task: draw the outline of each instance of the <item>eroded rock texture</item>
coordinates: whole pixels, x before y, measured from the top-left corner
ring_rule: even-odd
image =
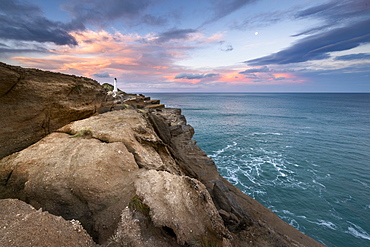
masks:
[[[113,246],[171,246],[180,245],[203,246],[244,246],[246,242],[251,246],[298,246],[310,243],[318,244],[281,220],[277,216],[224,180],[218,173],[213,161],[197,146],[192,138],[194,131],[177,109],[157,109],[139,110],[128,109],[101,114],[68,124],[28,148],[4,158],[0,162],[0,198],[18,198],[32,205],[69,220],[77,219],[98,244]]]
[[[99,83],[91,79],[57,73],[48,72],[35,69],[27,69],[0,63],[0,153],[0,158],[27,147],[53,131],[73,121],[88,117],[96,113],[106,98],[106,93]]]
[[[67,221],[61,217],[52,215],[47,212],[42,212],[41,210],[37,210],[30,205],[15,199],[4,199],[0,201],[0,246],[12,246],[16,247],[31,246],[56,246],[65,247],[76,246],[87,247],[96,246],[96,245],[77,220]]]
[[[42,239],[46,239],[46,246],[103,246],[225,246],[323,246],[283,221],[271,211],[243,193],[220,176],[214,163],[193,141],[194,129],[189,125],[179,109],[164,108],[160,102],[141,95],[128,95],[123,93],[115,97],[91,79],[11,66],[0,63],[0,145],[0,200],[0,238],[0,245],[7,246],[8,241],[14,241],[12,246],[43,246],[38,244]],[[6,198],[14,198],[24,201],[12,200]]]

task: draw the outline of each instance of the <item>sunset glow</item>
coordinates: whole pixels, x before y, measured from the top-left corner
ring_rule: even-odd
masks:
[[[341,91],[370,91],[370,84],[368,79],[370,68],[370,18],[370,5],[368,0],[328,1],[324,4],[317,1],[288,1],[277,4],[267,1],[251,1],[245,0],[188,2],[176,1],[155,1],[139,0],[134,9],[114,9],[123,4],[115,4],[116,0],[111,0],[104,6],[93,0],[87,5],[59,0],[52,3],[43,2],[38,0],[31,4],[21,0],[11,1],[0,13],[9,19],[0,28],[0,56],[2,61],[11,64],[91,77],[102,83],[118,78],[118,86],[127,91],[145,92],[154,90],[160,92],[183,91],[186,84],[186,90],[195,91]],[[24,10],[23,5],[30,9],[28,13],[18,12],[18,8]],[[44,26],[40,25],[34,20],[44,20]],[[29,30],[22,30],[26,25]]]

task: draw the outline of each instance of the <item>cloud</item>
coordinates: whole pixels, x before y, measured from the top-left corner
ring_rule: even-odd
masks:
[[[355,18],[367,18],[369,13],[370,5],[369,0],[345,0],[341,1],[333,0],[329,2],[316,6],[315,6],[299,11],[295,14],[295,18],[304,18],[311,17],[323,19],[323,20],[332,22],[334,21]]]
[[[52,42],[58,45],[77,45],[76,40],[68,33],[73,29],[77,30],[84,28],[81,26],[77,26],[72,23],[66,24],[59,22],[55,22],[47,19],[42,16],[42,11],[35,5],[25,2],[21,2],[17,0],[12,1],[4,0],[0,0],[0,5],[2,6],[0,9],[0,39],[11,40],[34,41],[43,43],[46,42]]]
[[[228,45],[225,47],[221,48],[221,51],[229,52],[234,50],[233,46],[232,45]]]
[[[300,40],[291,46],[283,50],[273,54],[263,57],[246,61],[250,65],[258,66],[272,64],[283,64],[296,63],[327,58],[329,58],[329,52],[348,50],[370,42],[370,34],[369,29],[370,23],[370,19],[350,25],[314,35],[309,36]]]
[[[266,66],[264,66],[260,68],[255,68],[244,70],[246,71],[239,72],[239,74],[243,74],[246,75],[256,73],[266,72],[270,72],[271,70]]]
[[[291,18],[293,10],[294,9],[288,9],[288,10],[269,12],[260,13],[255,15],[249,15],[245,18],[241,20],[235,20],[233,24],[229,26],[233,29],[241,30],[245,30],[253,28],[266,26],[271,25],[284,20],[287,19]]]
[[[157,39],[155,41],[158,43],[162,43],[174,40],[184,40],[189,39],[191,34],[197,33],[198,31],[194,29],[172,29],[172,30],[164,32],[159,34]]]
[[[10,55],[24,53],[51,53],[49,50],[42,46],[38,44],[34,44],[20,41],[13,42],[7,41],[7,44],[3,43],[0,43],[0,56],[2,57],[6,57]]]
[[[0,47],[0,57],[8,57],[12,55],[13,54],[18,54],[16,55],[28,53],[48,53],[50,52],[46,49],[42,48],[39,49],[35,48],[36,49],[29,48],[31,49],[23,48],[15,48],[17,49],[11,48],[4,48]]]
[[[315,15],[319,15],[319,14],[324,12],[328,10],[328,9],[332,9],[336,4],[337,3],[331,2],[317,6],[311,7],[301,11],[298,11],[296,15],[295,14],[296,18],[305,17]]]
[[[100,31],[84,30],[86,31],[72,32],[71,34],[79,44],[78,46],[59,46],[53,44],[49,47],[53,52],[42,57],[38,56],[36,57],[22,56],[12,57],[12,60],[23,66],[40,68],[65,73],[93,77],[98,80],[102,76],[107,76],[116,77],[119,82],[124,82],[124,87],[119,86],[126,89],[140,87],[150,90],[149,85],[165,85],[166,83],[189,84],[205,83],[212,80],[217,79],[216,73],[202,74],[204,73],[188,75],[189,78],[200,77],[199,81],[192,79],[173,79],[178,75],[185,71],[185,68],[178,65],[177,62],[187,56],[190,50],[197,49],[201,49],[211,43],[219,42],[220,35],[216,34],[206,36],[199,34],[193,35],[188,39],[183,42],[171,42],[157,43],[153,41],[159,36],[153,33],[143,36],[136,34],[124,34],[119,32],[111,33],[104,31]],[[149,40],[147,43],[140,40]]]
[[[251,28],[261,27],[266,26],[287,20],[315,19],[321,21],[314,27],[310,27],[296,34],[291,35],[294,37],[302,35],[308,35],[338,27],[342,27],[346,25],[350,25],[352,23],[367,20],[370,13],[370,0],[344,0],[342,1],[332,0],[327,3],[322,4],[307,8],[302,9],[302,6],[298,5],[288,9],[260,13],[253,15],[247,15],[247,17],[241,20],[235,20],[233,24],[230,27],[234,29],[245,30]]]
[[[5,0],[1,0],[0,2],[1,4],[1,8],[0,10],[5,13],[12,14],[10,15],[15,15],[20,14],[20,12],[32,14],[33,15],[42,13],[41,12],[41,10],[35,5],[31,4],[27,2],[20,2],[19,0],[9,1]]]
[[[167,24],[167,19],[161,16],[155,16],[147,14],[142,17],[142,22],[148,25],[155,26],[161,26]]]
[[[70,13],[72,17],[77,22],[84,24],[90,24],[98,26],[102,26],[106,25],[108,21],[122,19],[126,21],[130,21],[134,18],[139,17],[142,12],[151,4],[149,0],[106,0],[102,1],[100,0],[81,0],[77,1],[73,0],[70,0],[63,5],[62,8]]]
[[[108,72],[101,72],[103,73],[98,73],[92,75],[99,78],[110,78],[111,77]]]
[[[317,32],[321,32],[325,30],[329,30],[335,27],[349,25],[352,23],[362,21],[369,19],[370,11],[370,0],[345,0],[341,1],[333,0],[332,1],[316,6],[311,7],[297,12],[294,16],[295,19],[314,18],[324,22],[315,27],[301,32],[292,36],[297,36],[316,33]]]
[[[177,75],[176,74],[175,79],[191,79],[189,80],[198,79],[210,78],[212,77],[219,76],[219,74],[215,73],[202,74],[196,73],[181,73]]]
[[[212,9],[213,11],[212,17],[208,20],[204,22],[201,26],[211,23],[225,17],[230,14],[234,12],[248,4],[255,2],[257,0],[226,0],[228,1],[222,0],[212,0],[211,2],[213,5]]]
[[[334,61],[335,60],[339,61],[343,61],[360,60],[370,60],[370,54],[364,53],[360,53],[356,54],[352,54],[340,56],[335,57]]]

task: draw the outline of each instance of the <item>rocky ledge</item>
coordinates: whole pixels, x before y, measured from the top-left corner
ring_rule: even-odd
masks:
[[[193,141],[194,129],[188,124],[180,109],[165,108],[159,101],[153,101],[142,95],[129,95],[122,93],[115,98],[96,82],[90,79],[28,69],[1,64],[2,82],[0,89],[1,116],[10,116],[1,122],[2,127],[0,152],[4,156],[0,161],[0,246],[203,246],[323,246],[283,221],[271,211],[243,193],[220,176],[214,163]],[[13,78],[17,84],[7,83]],[[16,103],[26,99],[30,102]],[[27,111],[22,108],[28,104]],[[81,90],[75,90],[77,84]],[[34,107],[39,113],[33,113]],[[27,98],[24,92],[27,88]]]

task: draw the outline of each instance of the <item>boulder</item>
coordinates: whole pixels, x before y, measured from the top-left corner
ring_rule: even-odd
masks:
[[[144,114],[135,110],[122,111],[110,112],[72,123],[49,135],[33,145],[19,152],[4,158],[0,162],[0,198],[18,198],[29,203],[37,208],[42,208],[53,214],[62,216],[66,219],[78,219],[97,242],[101,243],[107,240],[113,233],[120,218],[121,211],[125,208],[136,193],[133,184],[138,168],[164,170],[176,174],[183,174],[162,142],[148,124]]]
[[[52,133],[37,143],[0,161],[0,198],[18,198],[38,208],[42,208],[55,215],[59,215],[68,220],[75,219],[79,220],[96,241],[108,238],[113,232],[118,221],[121,211],[133,196],[133,172],[139,169],[132,154],[128,152],[124,144],[119,142],[105,143],[93,138],[76,137],[63,133]],[[122,208],[116,208],[118,202],[123,204]]]
[[[78,220],[65,221],[62,217],[52,215],[47,212],[37,210],[30,205],[16,199],[4,199],[0,201],[0,246],[12,246],[16,247],[31,246],[56,246],[60,247],[79,246],[91,247],[96,245],[81,225]]]
[[[175,234],[179,244],[191,243],[193,241],[201,240],[205,242],[212,242],[216,245],[221,245],[225,238],[231,238],[231,235],[225,227],[221,218],[205,186],[197,180],[186,176],[181,176],[175,175],[162,171],[149,170],[144,173],[141,173],[135,183],[136,193],[150,209],[150,217],[155,226],[165,227]]]
[[[145,246],[150,247],[155,246],[220,246],[231,247],[231,235],[225,227],[221,218],[213,203],[211,198],[204,185],[194,179],[184,176],[174,175],[164,171],[146,170],[142,170],[135,181],[136,195],[129,204],[122,212],[121,219],[115,234],[105,246]]]

